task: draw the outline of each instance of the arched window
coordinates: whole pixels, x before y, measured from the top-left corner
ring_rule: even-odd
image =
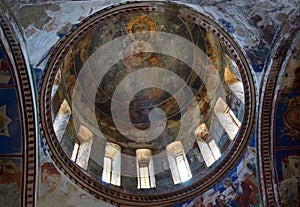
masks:
[[[214,139],[212,139],[209,133],[207,126],[203,123],[196,128],[195,133],[194,133],[197,138],[197,143],[199,147],[201,153],[207,167],[211,166],[213,163],[221,157],[221,154],[219,149]]]
[[[72,152],[71,160],[73,161],[81,167],[87,171],[89,159],[90,155],[91,147],[93,140],[93,135],[91,131],[87,128],[85,126],[81,125],[78,131],[77,136],[78,139],[77,139],[73,149],[73,154]]]
[[[154,172],[153,161],[151,153],[152,152],[148,149],[139,149],[137,150],[136,151],[137,170],[138,184],[138,189],[143,189],[152,188],[156,187]]]
[[[64,100],[60,106],[58,113],[56,116],[54,121],[53,124],[54,131],[56,135],[59,142],[61,142],[63,136],[68,124],[70,117],[71,113],[71,109],[69,104],[67,100],[65,98]]]
[[[215,105],[214,110],[215,113],[224,129],[228,135],[231,140],[233,140],[238,131],[241,124],[240,122],[229,107],[224,101],[223,99],[219,97]]]
[[[55,77],[54,83],[53,86],[51,93],[51,99],[52,99],[61,83],[61,70],[60,67]]]
[[[173,179],[174,184],[177,184],[188,180],[193,177],[192,176],[188,162],[182,145],[180,141],[176,141],[171,143],[167,146],[167,154],[170,167]]]
[[[149,12],[149,3],[143,1],[118,5],[103,11],[98,11],[76,26],[69,24],[72,30],[49,54],[44,76],[40,84],[39,99],[40,123],[51,158],[64,174],[76,184],[97,198],[102,199],[117,206],[139,205],[166,206],[176,205],[179,200],[187,200],[203,189],[209,189],[214,185],[218,185],[224,174],[232,171],[237,161],[242,159],[244,149],[247,145],[255,124],[256,100],[253,74],[240,47],[217,22],[211,21],[207,22],[208,17],[181,4],[166,2],[154,3]],[[60,141],[54,132],[53,123],[65,98],[68,102],[72,112]],[[231,87],[237,82],[243,83],[245,104],[242,103]],[[205,123],[210,135],[196,139],[194,132],[200,123]],[[91,137],[86,140],[81,138],[79,131],[80,125],[83,131],[91,131]],[[109,152],[113,144],[119,145],[120,150],[112,149],[113,156]],[[145,65],[151,67],[142,71],[138,70]],[[167,46],[156,52],[158,45]],[[223,99],[224,105],[220,104],[219,96]],[[161,132],[157,135],[151,128]],[[190,189],[197,186],[196,192]],[[173,49],[167,49],[171,44]],[[54,95],[51,100],[51,91]]]
[[[110,183],[114,185],[120,186],[121,182],[121,149],[119,146],[119,145],[109,142],[106,145],[105,149],[104,162],[102,176],[102,181],[107,182],[105,183]]]
[[[226,59],[226,65],[224,69],[224,78],[225,82],[236,96],[240,99],[243,104],[244,104],[244,94],[243,83],[239,80],[241,80],[240,73],[238,72],[238,68],[236,64],[231,58],[226,55],[225,61]]]

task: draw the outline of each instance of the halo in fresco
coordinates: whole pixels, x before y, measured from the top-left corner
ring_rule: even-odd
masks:
[[[50,152],[58,151],[62,153],[50,153],[57,165],[72,179],[86,190],[99,198],[120,204],[131,205],[169,206],[180,201],[181,197],[190,197],[194,196],[222,178],[242,156],[243,148],[247,146],[254,120],[255,99],[253,90],[254,86],[250,69],[234,41],[211,20],[187,7],[171,3],[161,2],[152,2],[151,6],[147,2],[123,3],[122,5],[97,12],[86,19],[72,30],[58,46],[48,63],[41,88],[41,103],[46,108],[41,110],[42,126],[47,144]],[[177,196],[171,196],[176,192]]]

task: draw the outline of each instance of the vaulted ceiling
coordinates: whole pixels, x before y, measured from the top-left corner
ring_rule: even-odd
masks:
[[[300,13],[298,1],[174,1],[170,2],[76,1],[1,1],[0,88],[0,167],[0,205],[5,206],[138,206],[142,204],[148,206],[218,206],[222,204],[232,206],[299,206],[300,184],[299,175],[300,141],[299,117],[300,97],[299,69],[300,65]],[[190,49],[179,37],[193,43],[198,49]],[[187,88],[191,88],[192,98],[187,100]],[[137,72],[147,67],[147,76]],[[159,135],[151,137],[152,133],[160,131]],[[107,74],[104,68],[111,64]],[[118,179],[113,173],[120,174]],[[173,35],[164,37],[164,33]]]

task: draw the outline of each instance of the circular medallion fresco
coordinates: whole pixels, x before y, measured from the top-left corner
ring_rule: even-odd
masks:
[[[296,130],[300,130],[300,106],[295,106],[285,113],[285,123],[287,123],[287,125],[291,128]]]
[[[183,5],[155,1],[157,2],[144,2],[126,3],[107,8],[95,13],[74,28],[58,45],[47,64],[41,85],[40,97],[41,126],[52,158],[59,168],[81,187],[97,197],[117,205],[136,206],[167,206],[186,200],[211,187],[229,171],[239,159],[250,137],[254,121],[255,99],[253,81],[250,70],[239,48],[226,32],[210,19]]]

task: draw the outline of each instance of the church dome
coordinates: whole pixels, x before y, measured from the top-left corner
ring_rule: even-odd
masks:
[[[186,6],[175,3],[154,1],[144,2],[122,3],[96,12],[75,26],[70,25],[60,32],[61,40],[50,57],[44,73],[39,94],[40,98],[41,128],[52,158],[58,167],[78,185],[96,197],[120,206],[161,206],[165,206],[186,200],[209,188],[231,170],[240,158],[250,138],[254,125],[255,98],[252,74],[240,48],[228,33],[210,18]]]

